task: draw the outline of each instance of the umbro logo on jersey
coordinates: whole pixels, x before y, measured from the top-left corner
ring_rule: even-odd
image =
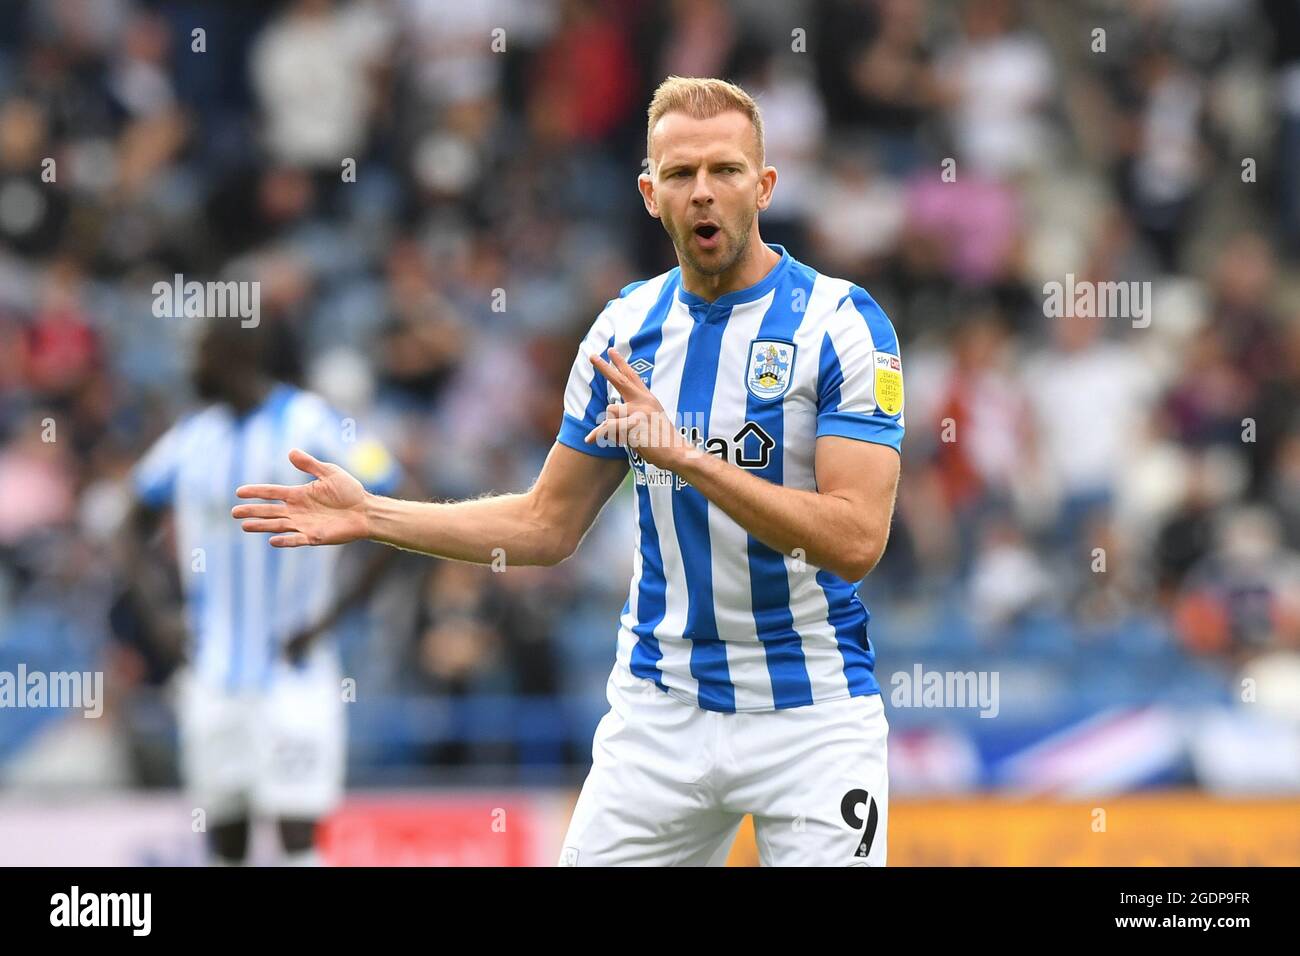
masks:
[[[632,370],[645,381],[648,372],[654,367],[654,363],[642,357],[640,357],[629,363]]]

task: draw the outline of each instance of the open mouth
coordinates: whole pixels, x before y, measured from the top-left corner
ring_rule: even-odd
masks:
[[[720,227],[714,223],[706,222],[694,225],[693,231],[701,246],[705,248],[712,248],[717,245],[720,231]]]

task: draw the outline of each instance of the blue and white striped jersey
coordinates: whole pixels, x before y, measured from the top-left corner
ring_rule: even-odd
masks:
[[[568,383],[558,441],[583,453],[630,460],[635,472],[636,550],[629,597],[622,613],[616,663],[670,694],[710,711],[768,711],[881,692],[874,674],[875,650],[867,636],[868,613],[851,583],[763,544],[690,485],[623,448],[586,445],[582,439],[603,418],[610,396],[606,381],[590,363],[590,355],[618,348],[677,424],[702,443],[702,448],[779,485],[815,491],[815,439],[828,434],[899,447],[904,432],[902,377],[897,337],[887,316],[866,292],[849,282],[820,275],[774,245],[782,259],[760,283],[709,302],[683,289],[679,269],[627,287],[602,311],[579,349]]]
[[[312,479],[295,469],[286,456],[294,446],[346,468],[374,492],[386,493],[397,487],[397,464],[376,441],[351,440],[355,425],[338,415],[320,395],[278,383],[259,407],[240,418],[225,404],[209,405],[181,419],[158,439],[133,470],[136,495],[149,507],[174,507],[177,549],[194,672],[203,683],[233,691],[269,686],[281,646],[299,630],[315,624],[338,595],[334,572],[341,549],[333,547],[278,549],[267,546],[267,535],[245,533],[229,511],[241,501],[233,492],[245,483],[299,484]],[[319,641],[317,648],[333,646],[331,641]]]

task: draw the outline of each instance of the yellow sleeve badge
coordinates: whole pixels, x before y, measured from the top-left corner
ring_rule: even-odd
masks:
[[[886,352],[876,351],[873,354],[874,364],[874,391],[876,407],[882,412],[891,416],[898,415],[903,409],[903,382],[900,357]]]

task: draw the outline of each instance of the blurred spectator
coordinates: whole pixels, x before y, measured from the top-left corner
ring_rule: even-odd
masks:
[[[1023,534],[1012,521],[1002,520],[987,523],[982,537],[973,550],[973,567],[970,580],[969,597],[970,614],[977,627],[989,634],[1003,633],[1024,614],[1042,605],[1054,596],[1053,580],[1034,554]]]
[[[42,437],[43,421],[58,421],[47,415],[34,420],[29,427],[18,433],[0,452],[0,548],[16,551],[37,534],[54,529],[67,529],[74,517],[75,481],[72,469],[74,463],[64,443]]]
[[[939,81],[960,160],[968,163],[976,173],[1002,179],[1047,165],[1055,160],[1054,135],[1046,113],[1055,92],[1056,78],[1051,54],[1042,39],[1019,24],[1017,0],[968,0],[962,6],[960,38],[939,51],[936,62]]]
[[[271,155],[279,162],[338,172],[343,158],[357,158],[366,145],[369,118],[374,108],[372,75],[384,51],[388,23],[368,4],[337,5],[331,0],[293,0],[282,15],[263,31],[251,52],[251,72],[265,115],[264,136]]]
[[[932,8],[928,0],[821,0],[817,4],[815,52],[820,91],[833,126],[870,134],[877,142],[885,171],[894,177],[908,173],[921,159],[919,136],[923,124],[941,96],[926,28]]]
[[[1156,394],[1150,370],[1129,350],[1103,337],[1106,319],[1079,316],[1050,319],[1055,343],[1031,357],[1024,377],[1033,408],[1042,451],[1041,464],[1059,500],[1056,541],[1073,550],[1091,512],[1111,505],[1131,454],[1143,436]]]
[[[50,153],[47,137],[46,116],[35,101],[13,97],[0,104],[0,234],[12,249],[22,254],[37,255],[50,253],[58,245],[68,214],[68,203],[62,189],[41,179],[46,167],[43,161]]]
[[[879,272],[888,256],[896,249],[906,216],[906,196],[899,183],[885,178],[878,173],[869,154],[840,146],[831,158],[823,174],[824,178],[816,190],[810,238],[816,253],[828,263],[828,267],[852,274]]]
[[[575,145],[598,143],[607,138],[634,111],[632,100],[636,79],[631,63],[628,41],[622,24],[593,0],[563,0],[561,24],[551,42],[539,51],[531,103],[532,130],[544,144]],[[683,9],[707,10],[709,3],[682,4]],[[690,13],[687,18],[698,18],[700,13]]]
[[[1285,549],[1270,515],[1257,508],[1241,508],[1225,516],[1218,533],[1216,548],[1188,575],[1174,613],[1179,635],[1189,650],[1201,654],[1217,654],[1238,660],[1273,647],[1300,648],[1300,552]]]
[[[451,699],[477,693],[509,695],[529,700],[555,694],[559,689],[550,620],[556,603],[545,578],[537,576],[536,569],[501,566],[501,574],[488,568],[440,561],[426,576],[418,628],[416,665],[427,690]],[[453,764],[488,761],[509,762],[513,760],[509,746],[468,748],[453,744],[435,751],[436,762]]]
[[[1013,506],[1018,484],[1031,469],[1034,455],[1031,409],[1022,385],[1005,327],[995,311],[974,315],[953,337],[951,364],[933,394],[933,430],[940,438],[933,446],[933,464],[945,511],[953,515],[957,528],[958,572],[962,574],[975,554],[981,521],[989,514],[996,515]]]

